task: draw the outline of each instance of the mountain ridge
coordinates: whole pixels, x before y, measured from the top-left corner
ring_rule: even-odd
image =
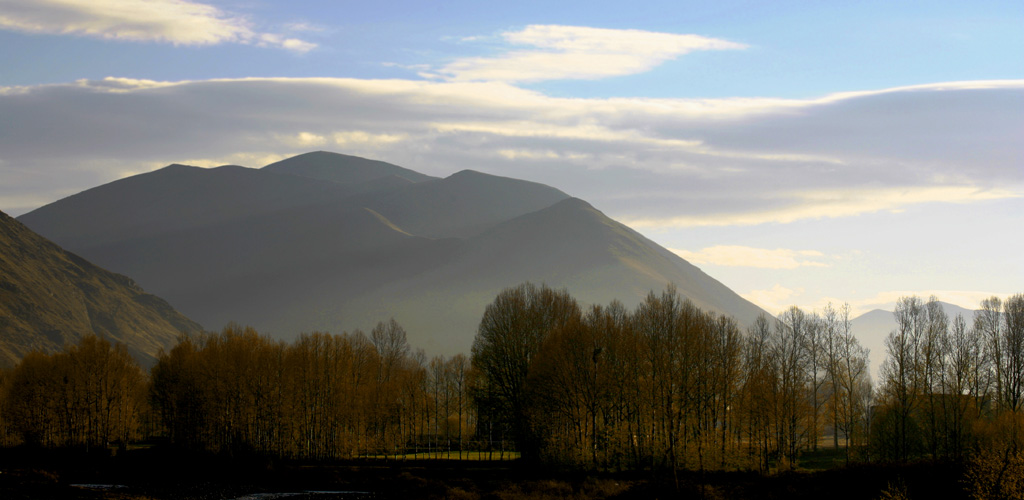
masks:
[[[73,204],[62,200],[21,217],[57,241],[69,241],[90,260],[131,276],[149,290],[172,301],[185,313],[214,328],[230,320],[245,323],[284,339],[304,331],[339,331],[370,328],[378,321],[394,317],[409,330],[410,342],[443,353],[467,352],[484,308],[503,289],[528,280],[564,288],[584,303],[606,303],[616,298],[629,306],[672,283],[701,308],[733,315],[744,326],[764,312],[684,260],[588,204],[548,185],[465,169],[443,178],[410,175],[411,170],[378,161],[315,151],[258,169],[220,167],[215,175],[197,175],[186,168],[170,167],[78,193]],[[131,213],[148,230],[142,233],[120,220],[106,221],[101,215],[112,208]],[[131,212],[146,195],[161,194],[161,208]],[[203,195],[169,196],[197,189]],[[101,234],[92,242],[80,235]],[[260,197],[274,201],[253,206]],[[216,215],[207,221],[200,214],[212,212]],[[178,169],[192,176],[172,175]],[[70,220],[80,225],[67,231]],[[336,159],[337,173],[329,168]]]
[[[265,166],[259,170],[295,175],[312,179],[325,180],[339,184],[358,184],[389,176],[393,176],[405,179],[413,183],[436,179],[418,172],[381,161],[324,151],[315,151],[294,156]]]
[[[209,168],[173,164],[154,171],[121,179],[67,197],[20,216],[18,220],[33,228],[37,233],[48,235],[61,246],[79,249],[114,243],[120,238],[145,236],[157,232],[166,232],[198,224],[208,225],[243,215],[270,212],[290,207],[332,201],[343,192],[341,187],[302,177],[270,172],[261,173],[257,170],[239,166],[224,166]],[[159,217],[166,212],[174,212],[174,218]],[[159,218],[161,225],[153,225],[154,218]]]

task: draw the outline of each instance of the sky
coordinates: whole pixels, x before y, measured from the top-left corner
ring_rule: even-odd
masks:
[[[920,295],[975,309],[982,298],[1024,293],[1024,2],[891,1],[823,2],[806,1],[494,2],[199,0],[0,0],[0,209],[15,216],[91,187],[177,163],[209,167],[230,163],[258,167],[302,152],[325,150],[382,160],[438,177],[469,169],[549,184],[582,199],[676,253],[773,314],[795,304],[809,311],[848,302],[856,314],[891,306],[902,295]]]

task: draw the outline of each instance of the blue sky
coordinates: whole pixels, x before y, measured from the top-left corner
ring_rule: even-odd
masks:
[[[1020,2],[443,2],[100,0],[0,0],[0,209],[15,215],[96,185],[177,162],[207,166],[234,163],[257,167],[297,153],[322,149],[385,160],[439,177],[467,168],[543,182],[580,197],[684,256],[738,292],[774,313],[791,304],[817,310],[829,302],[850,302],[856,312],[890,305],[900,295],[920,293],[973,308],[982,297],[1023,292],[1024,221],[1024,5]]]
[[[733,97],[738,96],[813,97],[832,92],[896,87],[931,82],[1018,78],[1024,55],[1024,9],[1019,2],[744,2],[515,2],[444,2],[437,6],[423,2],[256,2],[204,2],[219,9],[219,17],[244,21],[261,33],[272,33],[317,44],[315,49],[300,53],[229,42],[199,45],[153,41],[127,42],[88,36],[60,35],[53,28],[32,36],[17,27],[0,33],[0,59],[6,68],[0,77],[0,85],[26,85],[111,76],[160,80],[292,76],[310,77],[413,78],[417,73],[401,66],[436,65],[459,58],[500,53],[508,49],[500,34],[534,24],[580,26],[672,33],[691,33],[750,45],[747,50],[691,54],[640,74],[598,80],[545,82],[528,86],[553,95],[584,97]],[[12,5],[47,3],[3,0],[0,9],[13,9]]]

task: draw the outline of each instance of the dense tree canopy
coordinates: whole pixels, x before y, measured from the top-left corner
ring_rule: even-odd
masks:
[[[1,416],[8,421],[7,426],[12,433],[26,443],[48,446],[104,447],[115,443],[123,446],[137,436],[140,415],[145,409],[145,376],[123,345],[114,346],[97,336],[85,336],[78,345],[67,346],[62,353],[51,355],[30,352],[6,378]]]
[[[407,455],[461,457],[467,449],[499,454],[515,449],[527,459],[596,469],[780,469],[796,465],[803,454],[827,443],[845,450],[847,461],[946,458],[972,463],[971,488],[993,492],[1006,471],[1024,470],[1024,295],[986,299],[973,318],[948,318],[935,298],[904,297],[897,304],[879,387],[873,392],[867,353],[853,334],[847,306],[809,313],[793,306],[775,318],[763,316],[743,332],[731,318],[702,311],[671,287],[649,296],[631,312],[620,303],[582,307],[565,291],[527,283],[501,292],[484,312],[470,356],[430,357],[408,345],[404,328],[393,320],[380,323],[369,333],[303,334],[290,344],[270,339],[249,328],[229,324],[222,332],[184,337],[146,375],[124,349],[91,335],[57,355],[29,354],[12,370],[0,372],[0,439],[6,444],[86,448],[121,446],[141,437],[162,436],[176,446],[227,454],[251,454],[316,460]]]
[[[512,427],[518,448],[528,454],[535,452],[536,437],[530,413],[536,409],[530,399],[536,396],[528,391],[527,378],[541,347],[553,331],[564,328],[571,322],[579,321],[580,307],[566,292],[526,283],[517,287],[503,290],[485,310],[472,349],[473,367],[480,372],[480,383],[477,388],[478,397],[488,402],[491,419]]]

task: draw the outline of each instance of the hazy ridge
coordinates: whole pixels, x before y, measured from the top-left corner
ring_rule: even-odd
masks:
[[[564,288],[584,302],[605,303],[617,298],[631,308],[651,290],[659,291],[671,282],[700,307],[734,316],[745,326],[763,311],[684,260],[587,204],[547,185],[465,170],[441,179],[382,162],[326,152],[312,152],[256,169],[233,166],[204,169],[175,165],[94,188],[26,214],[19,219],[33,229],[102,266],[124,273],[211,329],[236,320],[286,340],[301,332],[367,329],[392,315],[410,331],[410,342],[434,352],[467,352],[484,307],[502,289],[528,280]]]

